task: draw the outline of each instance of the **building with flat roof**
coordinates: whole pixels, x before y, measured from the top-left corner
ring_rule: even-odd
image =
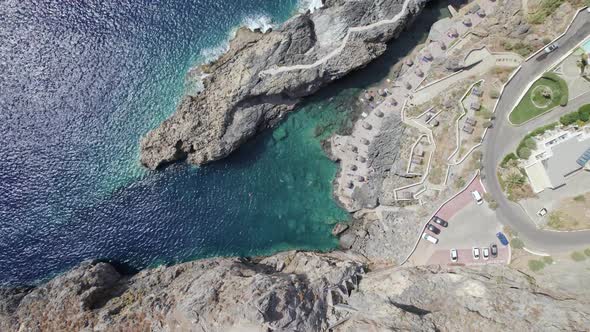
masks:
[[[559,129],[548,133],[537,140],[537,148],[526,163],[525,170],[530,181],[532,188],[535,193],[539,193],[547,188],[556,189],[565,185],[568,177],[581,170],[585,164],[581,162],[588,153],[587,152],[590,148],[590,127],[585,127],[579,130],[565,130]]]

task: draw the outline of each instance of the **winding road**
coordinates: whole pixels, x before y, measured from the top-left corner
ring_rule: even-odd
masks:
[[[542,230],[538,228],[519,205],[508,200],[501,189],[496,171],[497,167],[504,156],[515,149],[519,141],[530,131],[545,124],[552,123],[565,113],[573,111],[583,104],[590,103],[590,93],[579,96],[569,102],[566,107],[559,107],[550,112],[520,126],[512,126],[508,120],[508,115],[520,98],[529,83],[535,80],[556,62],[590,34],[590,13],[582,10],[564,36],[558,39],[559,49],[549,54],[541,52],[522,64],[522,68],[506,86],[498,102],[494,127],[488,134],[483,144],[484,172],[486,188],[498,203],[497,216],[502,223],[517,232],[527,248],[548,253],[564,252],[583,247],[590,246],[590,231],[566,232],[559,232]]]

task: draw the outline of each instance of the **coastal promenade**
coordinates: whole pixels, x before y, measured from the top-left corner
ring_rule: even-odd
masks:
[[[405,123],[428,135],[429,129],[423,125],[409,120],[404,117],[403,111],[406,105],[412,103],[415,92],[427,76],[434,61],[445,58],[450,47],[474,27],[481,23],[485,15],[493,12],[496,3],[489,1],[482,1],[480,11],[473,13],[466,13],[460,17],[453,19],[447,32],[440,35],[439,40],[432,40],[412,59],[406,59],[403,65],[402,74],[386,88],[384,100],[373,109],[367,116],[356,123],[350,136],[333,136],[332,141],[332,152],[341,162],[341,171],[336,181],[337,183],[336,193],[343,205],[350,211],[355,210],[355,203],[352,197],[355,188],[362,187],[368,185],[370,177],[374,172],[371,166],[369,152],[372,142],[382,133],[384,124],[393,119],[399,122],[399,117]]]
[[[486,186],[491,194],[498,203],[497,217],[503,224],[511,227],[525,243],[529,249],[550,253],[567,251],[590,245],[590,231],[566,232],[549,231],[538,229],[522,208],[517,204],[508,200],[501,189],[496,170],[502,158],[508,153],[514,150],[520,139],[530,131],[538,127],[556,120],[562,115],[576,109],[581,105],[590,102],[589,94],[583,95],[573,100],[565,107],[560,107],[533,120],[521,126],[513,126],[509,124],[508,115],[520,99],[527,86],[536,79],[582,41],[590,35],[590,14],[586,10],[582,10],[562,37],[556,41],[559,45],[558,49],[551,53],[540,52],[523,63],[520,69],[505,87],[496,107],[496,117],[494,129],[490,130],[483,144],[484,173]]]

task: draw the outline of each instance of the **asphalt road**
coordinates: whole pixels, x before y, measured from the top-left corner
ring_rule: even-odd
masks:
[[[503,93],[499,99],[494,126],[488,133],[483,144],[484,162],[484,182],[488,191],[498,203],[497,216],[500,222],[518,232],[519,236],[524,242],[527,248],[548,253],[563,252],[583,247],[590,246],[590,231],[572,232],[556,232],[539,230],[520,206],[508,200],[501,189],[496,172],[497,167],[504,156],[515,149],[519,141],[530,131],[545,124],[553,122],[565,113],[573,111],[583,104],[590,103],[590,93],[581,96],[569,102],[567,106],[558,108],[524,125],[517,127],[510,124],[508,120],[508,115],[519,99],[527,85],[543,73],[552,65],[590,34],[590,14],[584,10],[578,16],[566,34],[557,41],[559,48],[555,51],[549,54],[542,52],[523,64],[521,69],[505,88]]]

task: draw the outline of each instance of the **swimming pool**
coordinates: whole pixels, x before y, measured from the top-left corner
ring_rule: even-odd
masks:
[[[589,39],[585,41],[584,41],[581,46],[581,47],[586,53],[590,53],[590,39]]]

